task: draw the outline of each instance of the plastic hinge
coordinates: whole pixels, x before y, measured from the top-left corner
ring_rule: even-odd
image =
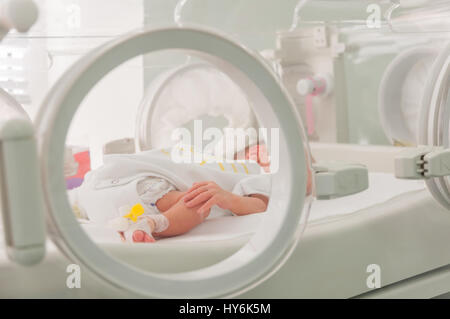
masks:
[[[441,147],[428,147],[427,146],[403,152],[395,158],[395,174],[397,178],[406,179],[426,179],[436,177],[450,176],[450,149],[445,149]]]
[[[323,200],[346,196],[361,192],[367,189],[369,185],[368,172],[367,166],[357,163],[330,161],[332,162],[320,162],[313,165],[315,180],[315,190],[317,199]]]

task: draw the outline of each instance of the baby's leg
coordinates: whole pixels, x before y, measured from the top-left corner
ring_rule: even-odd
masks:
[[[187,192],[175,191],[170,191],[156,202],[156,206],[160,212],[165,212],[177,203],[186,193]]]
[[[158,233],[154,233],[155,236],[162,237],[168,237],[180,235],[185,233],[203,222],[209,215],[210,211],[204,214],[199,214],[198,209],[203,205],[197,205],[197,206],[188,208],[185,203],[181,196],[178,201],[169,209],[162,214],[169,220],[169,225],[167,229],[162,232]]]
[[[197,211],[201,205],[189,208],[185,204],[182,198],[186,193],[177,191],[172,191],[167,194],[156,202],[157,207],[168,220],[169,224],[168,228],[162,232],[158,233],[153,233],[153,235],[160,237],[169,237],[183,234],[187,232],[204,221],[205,218],[209,215],[209,211],[203,215],[198,214]],[[154,242],[153,238],[141,230],[133,232],[133,242]],[[151,230],[155,228],[154,221],[148,217]]]

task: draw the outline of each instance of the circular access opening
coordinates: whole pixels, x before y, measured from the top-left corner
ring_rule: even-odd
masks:
[[[450,144],[449,140],[450,136],[449,124],[450,120],[450,97],[449,93],[450,83],[450,45],[448,45],[441,50],[432,67],[425,86],[420,117],[419,144],[426,145],[449,148]],[[445,208],[450,209],[450,184],[448,176],[447,177],[433,178],[426,181],[427,186],[435,199]]]
[[[145,95],[139,107],[137,119],[136,141],[138,150],[148,150],[154,148],[171,147],[177,143],[171,137],[171,132],[178,127],[185,127],[193,131],[196,120],[201,120],[203,130],[209,127],[230,128],[258,128],[257,122],[253,113],[252,107],[245,93],[225,74],[212,65],[206,63],[194,62],[170,69],[156,77],[145,90]],[[220,140],[215,147],[220,147],[225,141]],[[254,139],[250,144],[258,142]]]
[[[194,298],[228,296],[237,294],[247,288],[257,284],[276,270],[290,254],[300,234],[299,227],[307,215],[304,209],[308,160],[307,145],[300,119],[288,96],[268,67],[254,54],[233,42],[212,32],[191,28],[169,28],[154,30],[145,30],[129,34],[103,46],[83,58],[66,73],[48,95],[36,123],[41,137],[40,143],[41,168],[50,221],[56,233],[55,240],[58,246],[97,275],[115,285],[140,295],[158,297],[189,297]],[[259,230],[241,250],[215,265],[198,270],[176,274],[164,274],[146,273],[117,261],[97,247],[80,228],[73,214],[65,193],[63,170],[65,139],[70,122],[82,100],[96,83],[117,66],[138,55],[163,50],[184,50],[201,57],[223,72],[246,91],[263,126],[280,128],[278,171],[272,176],[272,191],[267,215]]]
[[[380,84],[379,95],[379,111],[381,123],[385,133],[392,144],[411,145],[416,145],[418,141],[420,115],[422,107],[422,97],[429,73],[434,61],[439,51],[436,49],[425,47],[416,47],[403,52],[393,59],[386,70]]]

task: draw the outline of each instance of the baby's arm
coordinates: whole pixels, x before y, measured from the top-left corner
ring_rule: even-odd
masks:
[[[219,187],[215,182],[200,182],[195,184],[187,192],[183,199],[186,204],[186,207],[192,208],[199,207],[197,211],[200,215],[210,211],[211,208],[215,205],[219,206],[220,208],[229,210],[237,215],[245,215],[263,212],[267,209],[268,199],[265,195],[255,194],[247,196],[240,196],[224,190]]]
[[[232,212],[237,215],[245,215],[263,212],[267,210],[268,199],[266,196],[258,194],[254,194],[247,196],[240,196],[235,194],[229,193],[231,194],[230,203],[230,208],[227,208]]]

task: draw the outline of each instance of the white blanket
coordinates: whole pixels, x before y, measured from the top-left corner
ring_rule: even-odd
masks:
[[[370,185],[369,189],[361,193],[332,200],[314,201],[309,218],[309,223],[314,225],[339,218],[345,218],[366,208],[379,205],[382,209],[382,204],[389,200],[402,194],[419,190],[425,189],[424,181],[417,181],[399,180],[390,174],[378,173],[371,173],[369,176]],[[245,216],[223,216],[217,214],[213,214],[205,222],[184,235],[171,238],[162,239],[160,243],[192,242],[221,240],[239,238],[245,236],[249,236],[255,232],[259,224],[267,213],[257,214]],[[91,237],[97,242],[120,242],[119,236],[113,231],[106,228],[106,227],[93,224],[84,224],[82,226]]]
[[[160,177],[170,181],[179,191],[186,191],[194,182],[207,181],[214,181],[223,189],[239,195],[260,194],[270,197],[271,179],[270,174],[260,174],[260,167],[255,163],[206,163],[202,162],[192,163],[175,163],[170,155],[170,150],[153,150],[137,154],[123,155],[111,155],[105,156],[104,165],[86,175],[85,180],[81,187],[73,191],[69,196],[72,201],[91,221],[98,223],[106,223],[112,219],[120,216],[120,206],[132,206],[139,203],[145,208],[137,192],[136,184],[143,178],[150,176]],[[189,149],[183,153],[191,154]]]

